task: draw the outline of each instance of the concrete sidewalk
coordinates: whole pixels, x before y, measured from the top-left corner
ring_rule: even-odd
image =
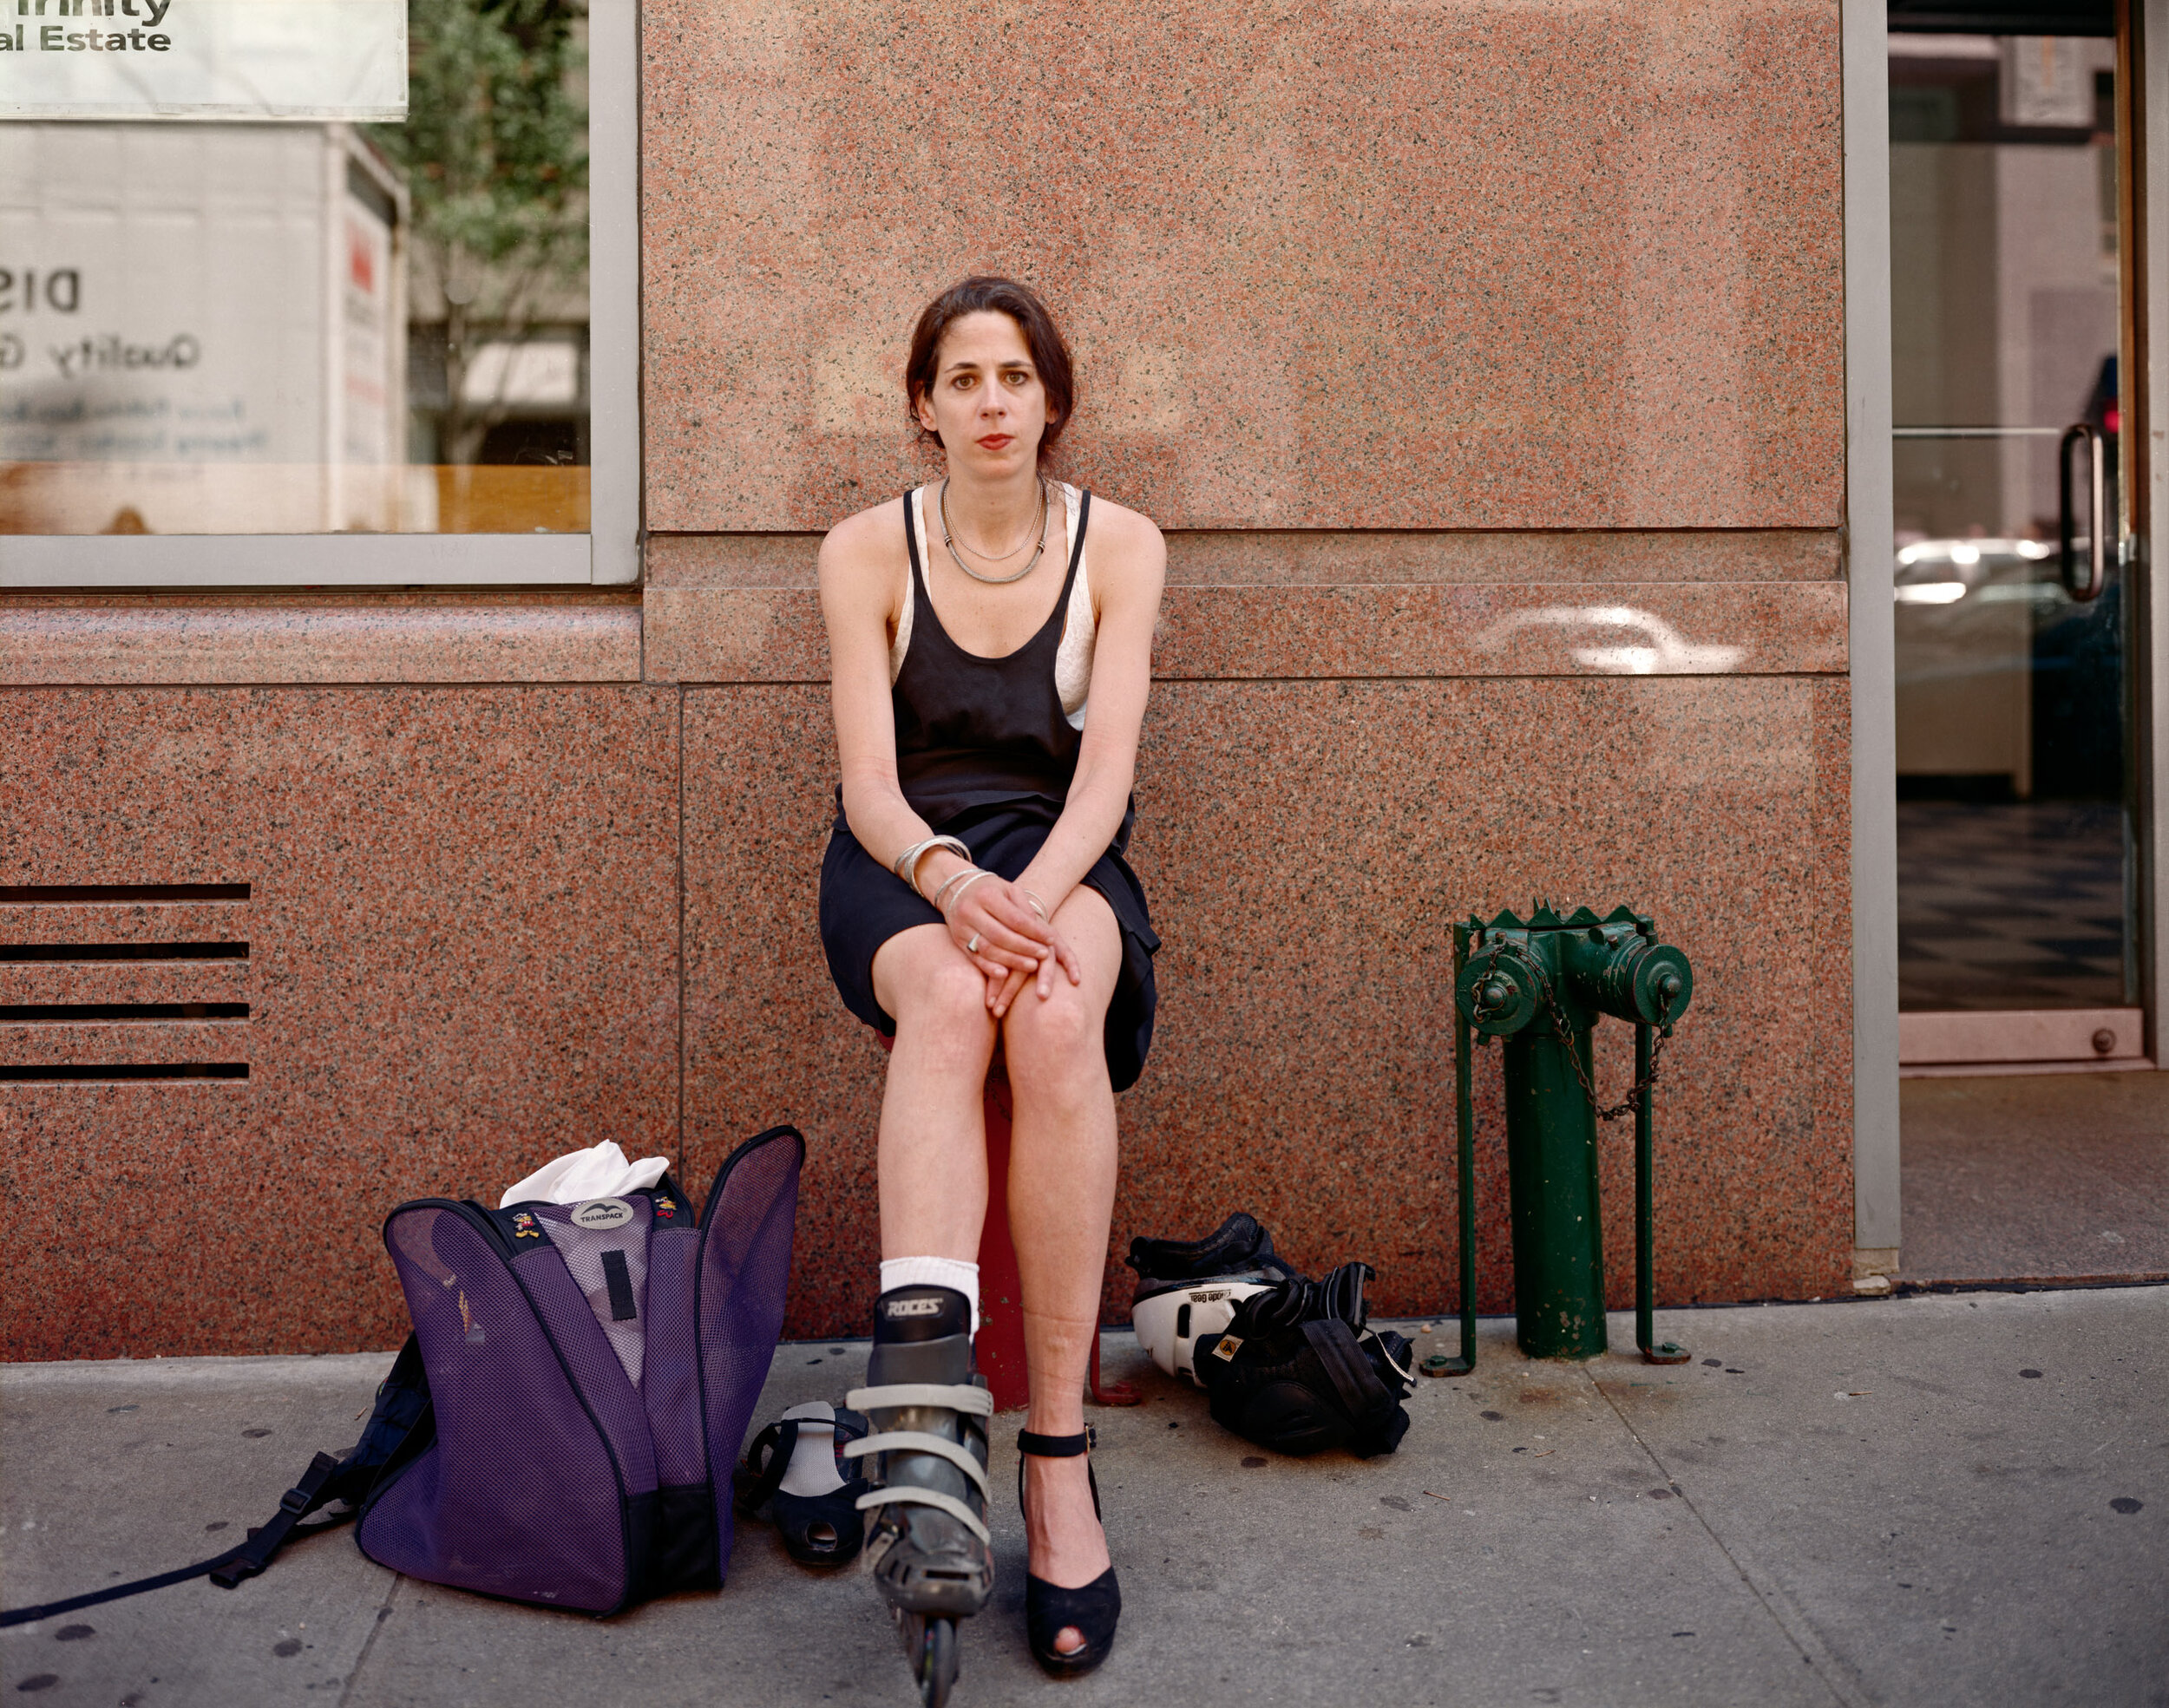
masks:
[[[1055,1686],[1032,1667],[1021,1641],[1022,1536],[1012,1499],[997,1502],[998,1601],[967,1628],[959,1708],[1006,1703],[1804,1705],[2169,1705],[2169,1288],[1962,1296],[1662,1314],[1661,1331],[1694,1348],[1694,1363],[1663,1371],[1615,1356],[1585,1367],[1525,1364],[1505,1323],[1487,1324],[1476,1377],[1421,1384],[1402,1450],[1380,1462],[1268,1458],[1212,1424],[1200,1397],[1151,1372],[1127,1336],[1108,1337],[1109,1371],[1144,1385],[1145,1405],[1098,1412],[1099,1472],[1126,1607],[1114,1659],[1089,1681]],[[916,1701],[887,1624],[856,1572],[823,1576],[791,1566],[769,1531],[742,1526],[728,1588],[652,1605],[606,1623],[482,1600],[390,1574],[360,1557],[347,1531],[295,1546],[266,1575],[229,1593],[200,1581],[0,1635],[0,1684],[44,1707],[208,1705],[861,1704],[907,1708]],[[19,1607],[204,1557],[263,1517],[316,1449],[351,1445],[385,1356],[0,1367],[0,1594]],[[836,1397],[862,1374],[863,1344],[782,1347],[756,1423],[799,1398]],[[1013,1427],[997,1431],[994,1487],[1012,1484]]]

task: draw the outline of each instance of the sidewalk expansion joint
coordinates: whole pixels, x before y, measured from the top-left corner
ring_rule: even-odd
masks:
[[[403,1574],[395,1574],[390,1587],[378,1609],[371,1627],[349,1672],[338,1700],[338,1708],[346,1708],[361,1680],[364,1671],[377,1639],[390,1619],[401,1591],[407,1580]]]
[[[1726,1542],[1694,1500],[1592,1371],[1584,1366],[1581,1372],[1681,1503],[1785,1638],[1842,1708],[1872,1708],[1871,1700],[1840,1676],[1845,1668],[1813,1635],[1806,1617],[1782,1603],[1785,1598],[1776,1586],[1764,1586]]]

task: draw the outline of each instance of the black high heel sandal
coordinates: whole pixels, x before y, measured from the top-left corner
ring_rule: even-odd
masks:
[[[1116,1573],[1111,1566],[1097,1579],[1080,1587],[1065,1588],[1027,1573],[1026,1590],[1026,1634],[1032,1654],[1045,1670],[1055,1677],[1077,1677],[1097,1669],[1111,1652],[1122,1604]],[[1024,1456],[1061,1459],[1085,1455],[1096,1443],[1095,1431],[1090,1430],[1071,1436],[1048,1436],[1025,1430],[1018,1434],[1019,1510],[1025,1507]],[[1084,1639],[1079,1649],[1067,1654],[1055,1648],[1055,1641],[1064,1629],[1074,1627]],[[1088,1463],[1087,1472],[1097,1517],[1101,1513],[1096,1477]]]

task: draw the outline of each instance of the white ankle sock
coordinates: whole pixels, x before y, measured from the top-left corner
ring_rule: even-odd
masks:
[[[884,1292],[902,1286],[919,1285],[943,1286],[962,1292],[970,1303],[972,1331],[975,1335],[979,1324],[979,1266],[974,1262],[929,1256],[881,1260],[879,1290]]]

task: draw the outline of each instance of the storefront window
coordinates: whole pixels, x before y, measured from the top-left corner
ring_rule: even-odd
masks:
[[[590,528],[589,114],[586,0],[17,0],[0,26],[0,535],[580,533]]]

